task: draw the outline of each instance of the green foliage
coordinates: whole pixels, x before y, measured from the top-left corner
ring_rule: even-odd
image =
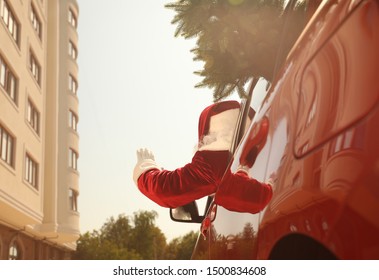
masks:
[[[199,234],[192,231],[182,237],[179,237],[172,240],[168,245],[166,249],[166,254],[165,259],[172,259],[183,260],[190,259]]]
[[[257,233],[254,229],[252,223],[246,223],[240,232],[234,234],[225,235],[217,233],[214,227],[211,227],[206,238],[213,241],[209,245],[209,241],[204,241],[200,238],[197,244],[196,251],[193,257],[200,260],[209,259],[211,255],[213,259],[222,259],[226,260],[239,259],[251,259],[255,258],[254,251],[256,247],[257,237]]]
[[[171,22],[177,25],[175,36],[181,36],[185,38],[197,38],[197,46],[192,50],[195,60],[204,62],[204,69],[194,72],[204,78],[196,87],[206,87],[214,89],[213,95],[216,102],[230,95],[236,90],[241,98],[246,97],[245,84],[253,77],[259,78],[263,77],[267,80],[272,80],[278,57],[278,49],[284,47],[284,56],[288,53],[303,27],[304,11],[304,6],[298,5],[296,10],[300,12],[296,14],[291,19],[292,34],[286,34],[284,39],[280,32],[285,24],[283,14],[285,0],[179,0],[164,6],[173,10],[177,13]]]
[[[85,260],[105,260],[128,259],[143,259],[139,254],[120,246],[116,241],[112,241],[108,239],[104,239],[98,231],[94,231],[91,233],[88,232],[83,235],[81,235],[77,243],[77,249],[73,257],[74,259]]]
[[[167,244],[166,238],[160,229],[154,224],[158,214],[154,211],[140,211],[134,213],[132,217],[121,215],[120,214],[116,220],[113,216],[106,221],[99,231],[87,232],[81,236],[77,242],[77,249],[73,257],[74,259],[89,260],[110,260],[133,259],[142,259],[146,260],[159,259],[189,259],[191,255],[195,242],[197,234],[192,232]]]
[[[134,226],[130,236],[132,244],[131,247],[137,252],[141,255],[142,259],[160,259],[163,257],[164,249],[166,245],[166,239],[165,237],[159,228],[155,226],[155,218],[157,217],[157,213],[154,211],[149,212],[145,211],[142,212],[134,213]]]

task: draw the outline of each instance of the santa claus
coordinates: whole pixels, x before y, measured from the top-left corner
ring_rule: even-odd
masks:
[[[223,101],[211,105],[204,109],[199,118],[198,139],[197,149],[190,163],[171,171],[162,169],[156,164],[153,153],[146,149],[137,150],[137,163],[134,169],[133,178],[140,191],[151,200],[164,207],[174,208],[185,205],[193,201],[215,193],[221,185],[223,190],[216,198],[220,205],[230,210],[242,212],[256,212],[261,210],[268,202],[271,197],[272,191],[270,185],[261,183],[248,177],[245,172],[233,174],[227,169],[230,158],[230,149],[241,105],[236,101]],[[238,208],[238,198],[233,194],[236,187],[238,189],[236,194],[241,195],[245,203],[240,203],[244,208]],[[250,120],[254,114],[249,114]],[[224,175],[226,181],[222,183]],[[248,208],[253,205],[254,209]],[[262,189],[264,194],[262,199]]]

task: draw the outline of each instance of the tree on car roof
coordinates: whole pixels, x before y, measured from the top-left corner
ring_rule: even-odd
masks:
[[[306,8],[305,1],[296,1],[290,17],[285,16],[285,4],[289,1],[279,0],[180,0],[165,5],[165,7],[176,11],[172,23],[177,25],[175,36],[181,36],[185,38],[197,38],[196,47],[192,49],[194,60],[204,62],[204,68],[195,72],[204,79],[194,87],[207,87],[213,89],[214,101],[219,101],[236,91],[241,98],[246,96],[245,85],[250,79],[264,77],[268,82],[272,80],[275,69],[282,59],[287,55],[304,26],[306,18],[305,13]],[[281,32],[285,24],[287,29],[292,31],[285,34]],[[282,54],[278,57],[279,49]]]

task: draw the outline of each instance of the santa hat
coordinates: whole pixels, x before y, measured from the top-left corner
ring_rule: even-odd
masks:
[[[198,150],[227,150],[230,148],[240,109],[240,103],[232,100],[230,101],[224,101],[212,104],[204,109],[201,114],[199,119],[198,136]],[[251,110],[248,114],[251,119],[255,111]]]

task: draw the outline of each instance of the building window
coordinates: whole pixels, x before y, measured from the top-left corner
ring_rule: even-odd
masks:
[[[73,111],[69,110],[69,127],[73,129],[74,131],[78,131],[77,130],[78,117],[77,116]]]
[[[78,202],[77,200],[78,196],[78,192],[72,189],[69,189],[69,204],[70,210],[77,211],[78,211]]]
[[[13,241],[10,245],[9,250],[9,260],[20,260],[21,258],[21,251],[19,245],[18,246],[17,242]]]
[[[27,120],[28,122],[39,136],[40,128],[40,124],[39,126],[40,120],[40,114],[33,103],[32,103],[30,99],[28,100],[27,115]]]
[[[0,86],[4,89],[16,105],[17,103],[17,87],[18,81],[13,73],[9,68],[9,67],[4,60],[0,54]]]
[[[41,83],[41,67],[39,63],[35,57],[34,53],[30,50],[30,64],[29,66],[32,73],[35,79],[40,86]]]
[[[77,93],[77,91],[78,85],[76,80],[70,73],[69,78],[69,88],[70,92],[71,92],[76,95]]]
[[[76,28],[77,26],[77,18],[74,12],[70,9],[69,8],[68,15],[68,21],[72,27]]]
[[[33,27],[35,31],[36,31],[39,38],[42,39],[42,24],[40,19],[36,11],[36,10],[32,4],[31,6],[30,19]]]
[[[75,170],[77,170],[77,166],[78,154],[77,152],[70,148],[69,151],[69,167]]]
[[[14,144],[15,140],[14,139],[10,134],[10,133],[5,130],[1,125],[0,127],[0,158],[9,165],[9,166],[14,167],[14,151],[15,149]]]
[[[25,161],[25,180],[31,185],[35,188],[38,189],[38,164],[33,160],[29,154],[26,154]]]
[[[77,49],[76,47],[72,41],[69,41],[68,52],[69,56],[73,59],[76,60],[77,58]]]
[[[20,25],[17,20],[14,13],[10,7],[7,0],[0,0],[0,14],[2,19],[5,24],[17,45],[19,45],[19,35]]]

